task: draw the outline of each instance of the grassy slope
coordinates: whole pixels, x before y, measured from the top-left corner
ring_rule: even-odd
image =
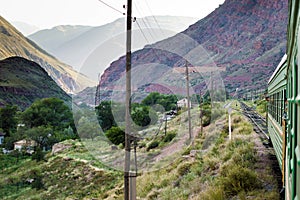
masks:
[[[18,31],[3,18],[0,16],[0,53],[0,59],[2,59],[14,56],[20,56],[28,59],[33,60],[41,65],[48,73],[66,92],[70,92],[76,90],[81,90],[88,86],[92,86],[96,84],[83,75],[78,73],[71,67],[57,60],[57,59],[50,55],[39,47],[33,42],[26,38]]]
[[[143,173],[137,179],[137,191],[138,199],[219,199],[244,199],[248,198],[255,199],[279,199],[278,191],[272,170],[267,160],[267,155],[261,151],[263,147],[261,142],[257,135],[253,132],[252,128],[248,121],[240,114],[238,106],[232,115],[233,137],[232,141],[228,141],[228,118],[220,111],[218,120],[204,128],[204,132],[197,137],[192,148],[184,148],[180,153],[182,156],[177,157],[173,162],[160,170],[149,173]],[[0,178],[0,186],[5,186],[0,192],[12,191],[8,199],[27,199],[30,193],[30,197],[43,198],[51,197],[57,199],[73,198],[86,199],[123,199],[122,178],[122,173],[109,170],[91,156],[79,143],[70,141],[67,143],[72,144],[72,148],[62,153],[55,155],[48,156],[48,162],[37,163],[29,160],[23,160],[21,164],[17,164],[1,171]],[[27,176],[32,173],[34,169],[40,170],[42,172],[42,179],[47,189],[38,191],[32,189],[28,186],[17,190],[16,184],[21,177]],[[175,125],[181,123],[175,119],[170,124]],[[160,149],[155,149],[149,152],[160,152]],[[94,170],[99,168],[102,170]]]
[[[106,191],[116,187],[120,182],[121,174],[117,172],[108,169],[100,163],[90,156],[86,149],[78,143],[69,141],[72,146],[72,148],[60,153],[56,155],[47,155],[47,161],[36,162],[28,158],[19,159],[19,161],[15,158],[8,158],[3,155],[0,155],[1,163],[6,163],[6,166],[1,166],[0,180],[0,196],[4,199],[63,199],[67,198],[71,199],[78,198],[76,199],[90,198],[103,199],[107,196]],[[40,189],[32,188],[32,184],[26,183],[26,180],[35,179],[36,181],[39,177],[44,186]],[[79,153],[88,159],[84,162],[75,157]],[[90,166],[90,161],[91,162],[101,168],[99,168]]]
[[[152,173],[144,174],[138,178],[137,183],[138,190],[137,192],[142,199],[175,199],[204,199],[243,199],[251,197],[251,199],[279,199],[278,191],[271,167],[266,161],[260,161],[262,156],[267,157],[257,152],[257,149],[263,148],[258,136],[253,132],[250,124],[239,112],[235,111],[232,117],[233,125],[233,141],[228,141],[228,126],[224,125],[220,130],[213,124],[205,128],[204,134],[198,137],[195,143],[195,147],[198,151],[195,157],[188,158],[182,157],[168,167],[159,171]],[[228,124],[227,119],[223,116],[218,124]],[[185,150],[183,154],[188,153]]]

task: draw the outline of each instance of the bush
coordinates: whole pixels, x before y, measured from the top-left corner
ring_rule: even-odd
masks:
[[[166,136],[163,140],[163,142],[168,143],[166,142],[171,142],[176,136],[176,135],[175,131],[173,131],[168,133],[167,134]]]
[[[45,155],[41,148],[39,147],[38,146],[32,156],[32,160],[36,160],[38,162],[44,160]]]
[[[106,133],[107,138],[114,144],[117,145],[121,144],[125,145],[125,132],[119,127],[113,127],[109,129]]]
[[[159,146],[159,142],[155,140],[150,143],[149,144],[147,148],[147,151],[150,151],[148,150],[153,149]]]
[[[228,171],[225,175],[225,177],[221,179],[221,184],[224,188],[225,193],[229,196],[235,195],[243,191],[248,192],[261,187],[260,186],[259,181],[255,172],[254,172],[249,169],[242,167],[239,165],[233,165]]]
[[[192,165],[192,163],[181,163],[183,164],[179,165],[177,171],[180,176],[183,176],[189,173],[190,171],[190,169]]]

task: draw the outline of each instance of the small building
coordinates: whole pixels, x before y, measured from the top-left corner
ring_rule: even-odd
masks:
[[[4,142],[5,133],[0,132],[0,144],[1,146]]]
[[[182,99],[178,101],[177,102],[177,107],[180,108],[187,108],[188,106],[188,100],[189,99],[186,98]],[[190,108],[191,106],[191,101],[190,103]]]
[[[22,149],[26,149],[28,151],[32,151],[35,146],[37,146],[37,143],[33,140],[28,140],[24,139],[22,140],[16,141],[14,144],[14,150],[18,150],[21,151]]]

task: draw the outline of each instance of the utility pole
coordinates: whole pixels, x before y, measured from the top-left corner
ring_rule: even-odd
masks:
[[[203,133],[203,115],[202,104],[201,100],[202,96],[201,91],[200,92],[200,120],[201,134]]]
[[[210,80],[211,84],[210,82],[211,85],[209,86],[211,87],[210,92],[211,106],[211,111],[213,108],[213,91],[214,87],[213,86],[214,82],[213,84],[213,73],[211,70],[211,74],[210,72],[211,75]]]
[[[127,0],[127,17],[126,38],[126,100],[125,104],[126,108],[125,122],[126,120],[125,137],[125,154],[124,175],[124,199],[126,200],[135,199],[131,197],[132,186],[134,189],[135,187],[135,182],[130,184],[129,178],[131,177],[130,168],[130,164],[131,142],[131,123],[130,119],[131,97],[131,48],[132,26],[132,0]]]
[[[186,67],[186,84],[187,96],[188,116],[189,135],[189,139],[193,138],[192,137],[191,128],[191,121],[190,106],[190,102],[189,87],[189,73],[188,69],[187,60],[185,65]]]
[[[167,116],[165,114],[165,137],[167,134]]]
[[[229,104],[228,110],[228,114],[229,118],[228,117],[229,129],[229,139],[230,141],[232,137],[231,128],[231,115],[232,109]]]

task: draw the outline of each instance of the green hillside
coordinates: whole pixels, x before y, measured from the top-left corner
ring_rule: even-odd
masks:
[[[51,55],[42,49],[36,44],[32,41],[28,39],[24,36],[15,28],[8,22],[4,18],[0,16],[0,59],[3,59],[15,56],[19,56],[33,61],[39,64],[53,79],[63,90],[69,93],[73,93],[81,90],[89,86],[95,85],[95,82],[92,81],[85,76],[75,71],[72,67],[65,64],[61,62]]]
[[[56,97],[63,100],[67,102],[71,102],[71,97],[66,94],[52,79],[42,67],[36,63],[20,57],[11,57],[0,61],[0,106],[7,104],[13,104],[17,105],[22,109],[24,109],[32,104],[34,100],[43,98],[52,97]]]
[[[159,167],[157,171],[148,171],[140,167],[137,179],[137,199],[149,200],[159,199],[163,200],[176,199],[210,200],[215,199],[254,199],[258,200],[269,199],[279,200],[279,189],[276,182],[277,177],[274,173],[272,167],[277,164],[275,160],[271,160],[269,151],[263,151],[264,147],[259,137],[254,131],[250,123],[242,115],[238,105],[232,114],[232,141],[228,137],[228,119],[224,111],[219,113],[219,118],[203,129],[203,133],[199,132],[199,125],[195,123],[194,131],[197,135],[192,146],[182,146],[176,137],[167,143],[161,131],[156,139],[145,139],[138,144],[138,162],[142,160],[145,153],[149,158],[146,163],[146,168],[151,163]],[[2,198],[7,200],[40,199],[69,199],[120,200],[124,199],[123,188],[123,173],[109,168],[102,162],[107,158],[113,158],[110,167],[114,167],[125,157],[116,150],[105,153],[105,142],[100,136],[94,139],[68,140],[53,147],[52,152],[47,154],[44,161],[37,162],[22,154],[14,154],[4,155],[0,153],[0,194]],[[186,117],[184,113],[169,121],[169,131],[178,129],[184,125],[180,119]],[[156,141],[160,144],[150,150],[148,146]],[[199,111],[195,107],[192,111],[192,116],[198,116]],[[224,106],[220,105],[219,110]]]

